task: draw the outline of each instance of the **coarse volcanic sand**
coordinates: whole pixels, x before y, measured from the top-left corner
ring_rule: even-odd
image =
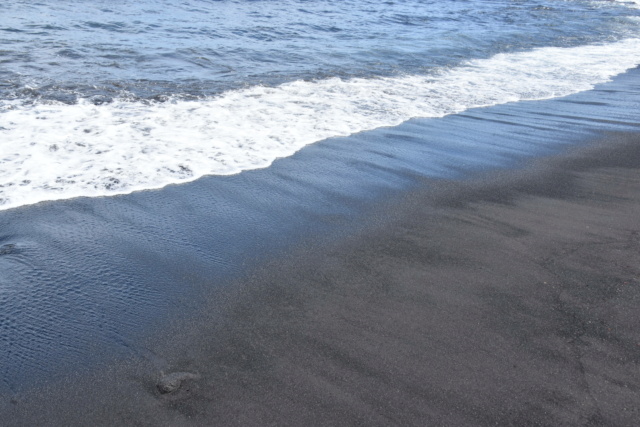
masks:
[[[0,412],[7,424],[216,425],[638,425],[640,418],[640,137],[635,134],[611,134],[598,143],[562,156],[539,159],[524,169],[496,172],[468,181],[427,181],[380,208],[363,229],[332,244],[305,244],[271,261],[236,284],[211,297],[210,308],[149,344],[149,358],[1,401]],[[156,389],[161,364],[165,371],[194,372],[175,392],[162,394]]]

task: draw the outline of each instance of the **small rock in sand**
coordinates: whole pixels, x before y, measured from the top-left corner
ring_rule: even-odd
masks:
[[[163,394],[171,393],[177,391],[185,380],[196,380],[200,378],[200,375],[192,373],[186,372],[174,372],[162,376],[158,382],[157,385],[158,390]]]

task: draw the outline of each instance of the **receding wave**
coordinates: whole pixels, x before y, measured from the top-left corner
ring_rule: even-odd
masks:
[[[289,156],[305,146],[324,139],[397,124],[414,117],[439,117],[472,108],[516,101],[558,97],[586,90],[640,63],[640,39],[628,39],[616,43],[568,48],[543,48],[520,53],[500,54],[488,59],[470,61],[458,67],[429,74],[398,77],[342,80],[337,78],[314,81],[296,81],[273,88],[256,87],[226,92],[219,96],[196,101],[175,100],[159,103],[134,102],[121,100],[99,106],[84,100],[74,105],[47,103],[28,104],[5,100],[0,106],[0,210],[44,201],[84,196],[106,196],[162,187],[171,184],[189,181],[205,175],[224,175],[269,166],[276,158]]]

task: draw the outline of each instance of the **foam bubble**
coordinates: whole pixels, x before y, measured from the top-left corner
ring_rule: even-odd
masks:
[[[104,196],[162,187],[169,184],[189,181],[205,175],[224,175],[269,166],[275,159],[291,155],[306,145],[331,137],[347,135],[384,126],[393,126],[414,117],[438,117],[472,108],[516,101],[558,97],[586,90],[640,63],[640,39],[629,39],[615,43],[568,48],[543,48],[521,53],[500,54],[488,59],[474,60],[455,68],[430,74],[385,78],[341,80],[337,78],[315,81],[296,81],[273,88],[255,87],[223,93],[219,96],[197,101],[176,100],[162,103],[146,103],[121,100],[97,106],[84,101],[74,105],[39,103],[28,105],[5,101],[0,107],[0,210],[44,201],[84,196]]]

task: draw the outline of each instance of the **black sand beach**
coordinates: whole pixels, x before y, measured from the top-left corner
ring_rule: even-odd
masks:
[[[591,90],[563,98],[480,108],[441,118],[412,120],[401,125],[318,142],[266,168],[231,176],[208,176],[188,184],[106,198],[76,198],[0,212],[0,269],[2,346],[0,356],[0,425],[238,425],[577,425],[636,426],[640,420],[640,317],[637,307],[640,294],[640,203],[639,68]]]
[[[285,255],[278,255],[232,285],[218,291],[196,316],[176,323],[168,333],[147,344],[148,357],[5,399],[0,403],[3,425],[581,425],[634,426],[640,421],[640,138],[637,134],[611,133],[587,147],[577,148],[564,155],[537,159],[522,169],[487,173],[470,180],[427,180],[372,213],[360,231],[331,243],[305,242]],[[197,377],[185,380],[177,391],[163,394],[156,387],[162,372],[191,372]]]
[[[492,1],[253,0],[7,1],[0,9],[0,427],[67,426],[590,426],[639,427],[640,411],[640,0]]]

